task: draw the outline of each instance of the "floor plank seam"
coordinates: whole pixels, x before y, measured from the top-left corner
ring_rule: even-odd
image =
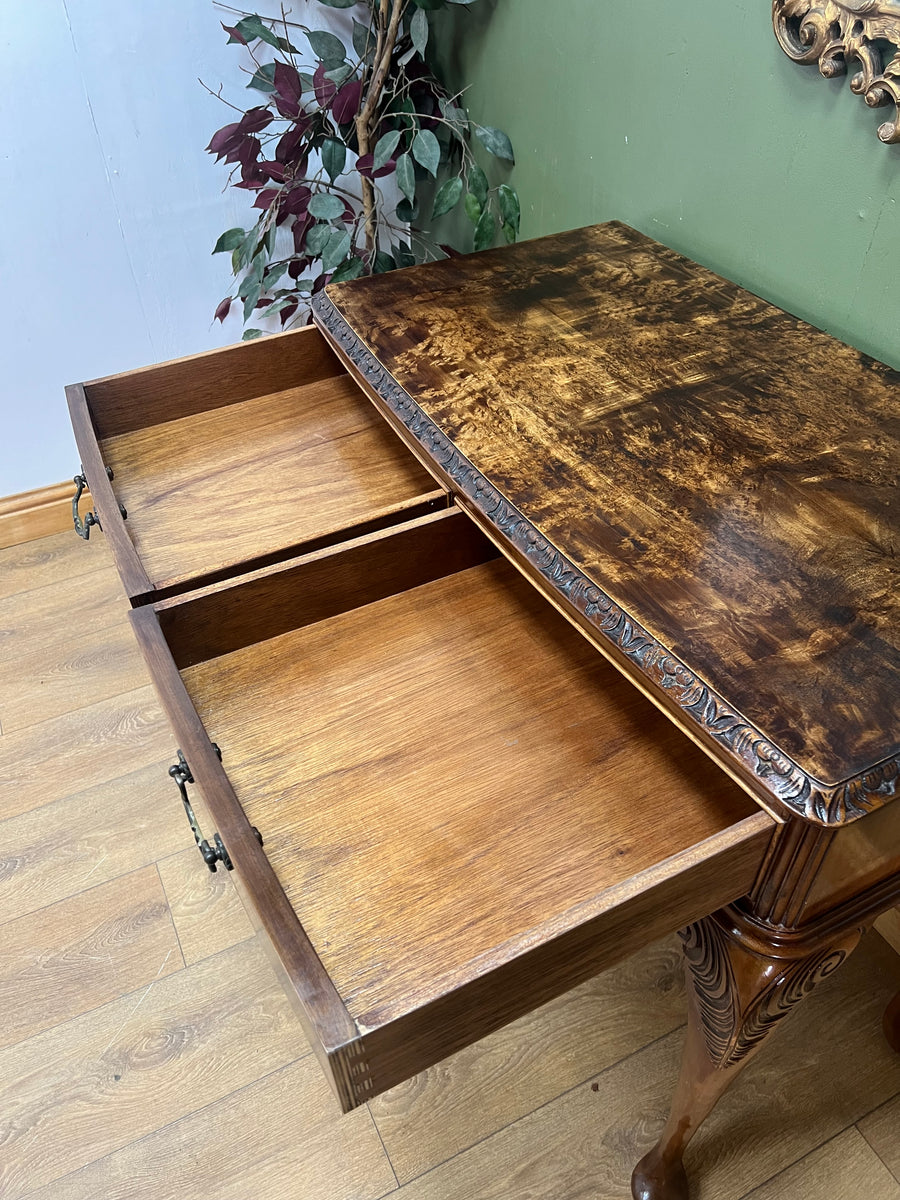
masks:
[[[557,1101],[579,1090],[592,1081],[600,1080],[609,1072],[625,1063],[633,1057],[648,1050],[680,1030],[683,1034],[687,1027],[686,1022],[672,1028],[666,1032],[629,1052],[597,1072],[592,1072],[578,1082],[549,1098],[528,1111],[498,1127],[442,1160],[433,1164],[419,1174],[410,1176],[400,1187],[404,1187],[411,1183],[422,1179],[440,1167],[466,1154],[522,1121],[533,1116]],[[377,1128],[377,1121],[373,1113],[373,1120]],[[388,1191],[384,1196],[392,1194]]]
[[[17,921],[29,919],[58,905],[64,904],[86,895],[115,881],[122,880],[146,870],[156,864],[151,862],[121,873],[123,874],[107,879],[103,879],[92,885],[55,900],[12,918],[6,919],[0,918],[0,931],[6,926],[13,924]],[[166,905],[168,910],[168,900],[163,887],[163,894],[166,899]]]
[[[139,1137],[100,1156],[84,1164],[75,1171],[52,1180],[55,1186],[60,1186],[65,1182],[73,1179],[106,1160],[135,1147],[184,1121],[194,1118],[208,1109],[240,1095],[249,1088],[254,1087],[303,1061],[312,1054],[310,1049],[306,1053],[250,1081],[235,1090],[208,1102],[163,1124]],[[42,1190],[45,1185],[20,1194],[17,1200],[24,1200]]]
[[[795,1167],[802,1163],[848,1131],[856,1127],[854,1122],[850,1122],[845,1126],[820,1142],[810,1148],[806,1152],[766,1178],[758,1181],[746,1192],[742,1194],[739,1200],[746,1200],[761,1188],[773,1182]]]
[[[394,1179],[395,1185],[394,1189],[383,1195],[390,1195],[400,1188],[399,1180],[389,1153],[382,1137],[381,1132],[376,1122],[369,1103],[367,1101],[366,1106],[369,1116],[378,1138]]]
[[[107,786],[111,786],[139,772],[158,766],[165,776],[168,769],[167,764],[176,757],[174,750],[172,754],[156,760],[152,760],[129,772],[87,784],[78,790],[46,801],[31,808],[27,808],[8,816],[0,816],[0,833],[5,824],[39,812],[44,812],[55,805],[62,805],[90,790]],[[172,854],[151,861],[163,861]],[[171,854],[183,852],[175,851]]]

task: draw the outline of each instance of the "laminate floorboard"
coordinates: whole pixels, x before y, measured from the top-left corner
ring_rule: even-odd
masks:
[[[900,1200],[900,1185],[855,1128],[845,1131],[747,1196],[745,1200],[821,1200],[858,1195],[866,1200]]]
[[[551,1200],[626,1197],[630,1165],[656,1137],[671,1092],[681,1051],[683,996],[676,943],[665,941],[343,1118],[225,873],[209,874],[196,851],[174,787],[165,772],[175,749],[127,626],[126,609],[101,533],[85,545],[67,533],[0,552],[0,1042],[0,1195],[6,1200],[364,1200]],[[881,1005],[900,985],[900,961],[875,937],[809,1001],[814,1018],[783,1029],[711,1116],[691,1153],[697,1200],[896,1200],[889,1173],[900,1181],[900,1058],[887,1049],[880,1032]]]

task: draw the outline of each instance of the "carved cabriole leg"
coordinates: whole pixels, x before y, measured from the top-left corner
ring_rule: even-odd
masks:
[[[688,1200],[688,1185],[682,1161],[685,1148],[711,1109],[778,1023],[849,955],[867,926],[865,922],[826,937],[813,937],[760,922],[732,905],[682,930],[687,970],[689,1007],[688,1028],[680,1076],[669,1117],[658,1144],[637,1164],[631,1181],[634,1200]]]
[[[884,1014],[883,1022],[884,1034],[889,1044],[896,1052],[900,1053],[900,993],[897,993],[887,1007]]]

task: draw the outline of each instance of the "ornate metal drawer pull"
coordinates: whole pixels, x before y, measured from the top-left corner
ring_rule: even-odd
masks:
[[[80,518],[78,508],[81,495],[88,486],[85,475],[81,473],[72,478],[77,488],[72,503],[73,522],[76,534],[85,540],[89,540],[91,527],[95,526],[102,531],[102,527],[97,512],[88,511],[83,522]],[[127,512],[124,506],[119,502],[119,510],[123,518],[127,520]],[[113,470],[107,466],[105,470],[110,481],[114,478]]]
[[[169,768],[169,775],[175,782],[179,790],[185,811],[199,851],[209,870],[215,874],[219,861],[229,871],[233,870],[233,864],[217,831],[213,836],[212,845],[203,837],[196,820],[187,792],[186,784],[195,782],[181,749],[177,750],[178,761]],[[263,846],[263,837],[255,826],[250,828],[260,845]],[[222,756],[218,746],[213,742],[213,747],[220,760]]]

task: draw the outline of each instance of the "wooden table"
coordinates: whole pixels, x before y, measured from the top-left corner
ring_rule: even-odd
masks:
[[[85,469],[133,607],[132,622],[186,760],[174,770],[207,864],[230,866],[342,1106],[347,1110],[571,987],[665,932],[682,927],[691,1004],[683,1070],[663,1137],[634,1170],[635,1198],[686,1197],[682,1152],[715,1101],[785,1015],[840,965],[875,917],[900,899],[898,524],[900,379],[891,371],[618,223],[326,288],[314,305],[318,327],[68,390]],[[900,1000],[885,1015],[887,1035],[900,1046]]]
[[[779,822],[756,880],[747,897],[689,925],[682,933],[691,986],[690,1021],[681,1080],[661,1142],[636,1166],[634,1197],[686,1197],[682,1151],[718,1098],[783,1017],[841,964],[874,918],[900,896],[900,699],[900,376],[617,222],[469,258],[328,289],[316,302],[315,319],[384,416],[528,580],[673,721]],[[885,1025],[897,1045],[897,1004]]]

